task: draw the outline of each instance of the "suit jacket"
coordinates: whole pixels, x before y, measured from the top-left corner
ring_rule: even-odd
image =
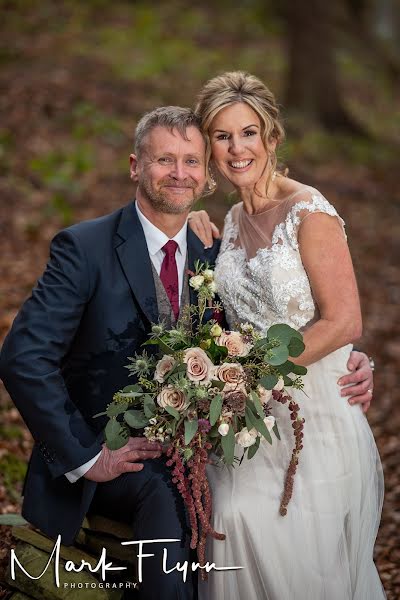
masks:
[[[134,206],[134,202],[109,215],[74,225],[58,233],[52,242],[47,268],[17,316],[1,350],[0,359],[0,375],[10,395],[23,417],[34,438],[34,446],[24,484],[23,517],[51,537],[61,534],[63,543],[72,543],[90,506],[97,484],[83,478],[72,484],[64,475],[92,458],[100,451],[103,440],[104,418],[93,418],[94,414],[105,410],[115,391],[128,384],[127,357],[133,354],[147,338],[151,322],[158,322],[158,311],[152,267],[143,231]],[[205,250],[200,240],[188,229],[188,267],[193,270],[196,258],[214,264],[219,248],[218,241],[210,250]],[[190,302],[196,302],[196,293],[190,289]]]

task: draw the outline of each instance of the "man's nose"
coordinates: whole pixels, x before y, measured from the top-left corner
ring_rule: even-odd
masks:
[[[172,169],[170,175],[173,177],[178,180],[184,180],[187,176],[185,163],[182,161],[174,161]]]

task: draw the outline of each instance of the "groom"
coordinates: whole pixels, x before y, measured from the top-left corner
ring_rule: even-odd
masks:
[[[188,108],[163,107],[146,114],[137,125],[135,153],[131,155],[131,178],[138,183],[136,201],[104,217],[77,224],[58,233],[52,242],[48,267],[16,318],[3,346],[0,357],[0,375],[30,430],[35,442],[24,486],[23,516],[53,539],[61,533],[63,543],[71,545],[89,509],[132,525],[132,539],[139,540],[163,538],[179,539],[180,543],[168,544],[168,559],[171,565],[190,560],[189,539],[183,505],[174,487],[159,446],[140,437],[130,438],[128,445],[118,451],[110,451],[103,444],[104,420],[92,416],[105,410],[114,392],[128,383],[126,365],[128,356],[132,356],[147,338],[152,323],[162,318],[169,324],[174,323],[183,304],[196,302],[195,293],[188,285],[186,271],[193,268],[195,260],[214,262],[218,251],[218,240],[208,250],[187,226],[187,216],[193,204],[203,194],[207,180],[204,139],[195,116]],[[185,584],[180,573],[163,574],[160,565],[160,553],[154,545],[144,550],[157,556],[143,560],[143,581],[139,598],[188,599],[196,597],[196,587],[190,573]],[[370,376],[364,355],[355,352],[351,358],[357,370],[350,376],[355,382]],[[363,392],[356,384],[354,392]]]

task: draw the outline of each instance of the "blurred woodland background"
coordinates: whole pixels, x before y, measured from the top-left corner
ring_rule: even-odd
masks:
[[[193,105],[198,89],[207,79],[224,70],[246,69],[262,78],[273,89],[281,104],[288,138],[278,152],[282,163],[290,169],[291,176],[320,189],[336,207],[345,220],[359,284],[364,320],[364,335],[358,346],[376,360],[374,400],[368,415],[376,437],[385,470],[386,498],[375,557],[389,600],[400,599],[400,408],[399,404],[400,332],[399,306],[400,298],[400,197],[399,174],[400,127],[400,3],[396,0],[279,0],[259,0],[186,2],[179,0],[160,1],[98,0],[0,0],[0,343],[4,337],[16,313],[46,265],[49,242],[57,230],[72,223],[111,212],[134,197],[128,166],[135,124],[142,112],[164,104]],[[19,511],[21,489],[32,440],[3,387],[0,392],[0,513]],[[220,226],[231,199],[224,189],[202,203]],[[0,558],[0,581],[13,542],[9,528],[1,527]],[[0,599],[9,593],[0,583]]]

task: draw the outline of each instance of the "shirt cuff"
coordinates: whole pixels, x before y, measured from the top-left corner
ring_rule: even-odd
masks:
[[[74,483],[86,473],[95,463],[98,459],[101,453],[101,450],[97,455],[79,467],[69,472],[65,473],[65,475],[69,481],[69,482]]]

